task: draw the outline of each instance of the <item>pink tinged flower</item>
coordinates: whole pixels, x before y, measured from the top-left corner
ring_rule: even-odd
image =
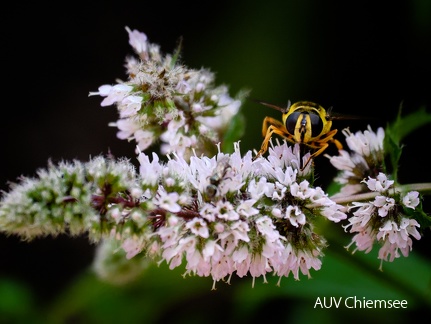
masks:
[[[268,263],[268,259],[262,255],[256,254],[252,257],[251,265],[250,263],[249,271],[252,277],[256,278],[257,277],[264,276],[267,272],[271,271],[271,269]]]
[[[129,259],[133,258],[133,257],[139,253],[142,249],[141,245],[135,240],[131,238],[126,238],[122,244],[123,251],[124,250],[126,253],[126,258]]]
[[[173,213],[177,213],[177,212],[181,211],[181,206],[177,203],[179,198],[179,194],[176,192],[167,193],[163,187],[159,187],[158,193],[155,199],[154,198],[154,203],[159,207]]]
[[[191,273],[196,274],[199,276],[209,276],[211,273],[211,264],[203,258],[202,254],[195,248],[195,243],[193,247],[193,248],[188,249],[186,255],[187,264],[186,265],[187,272],[193,272]]]
[[[133,89],[133,87],[125,84],[118,84],[116,85],[111,87],[109,92],[106,97],[101,103],[101,106],[108,106],[122,101]]]
[[[103,85],[98,88],[99,91],[97,92],[90,92],[88,96],[99,95],[103,97],[107,97],[110,92],[112,88],[112,86],[110,85]]]
[[[269,171],[268,173],[274,176],[278,182],[282,184],[285,188],[289,186],[296,181],[297,170],[295,170],[291,167],[289,166],[284,169],[280,168],[282,167],[278,167],[273,171],[272,172],[272,168],[267,171]]]
[[[404,249],[408,248],[411,249],[412,243],[412,241],[408,234],[406,230],[401,230],[396,224],[391,226],[394,228],[388,228],[386,232],[381,232],[378,234],[382,233],[382,235],[381,236],[377,235],[377,238],[383,238],[382,240],[388,241],[391,244],[397,247],[397,248]],[[387,235],[387,237],[384,236]]]
[[[187,151],[186,150],[196,146],[198,141],[196,136],[194,135],[190,136],[186,136],[183,134],[179,134],[177,133],[169,142],[168,144],[164,144],[161,148],[161,150],[165,154],[171,154],[169,153],[175,152],[179,155],[185,155],[183,154]],[[166,131],[163,135],[162,133],[161,139],[164,139],[164,134],[166,134]]]
[[[330,158],[330,162],[333,166],[339,170],[343,170],[352,171],[355,167],[356,166],[350,155],[347,151],[343,150],[340,150],[338,156],[332,156],[328,158]]]
[[[321,210],[321,214],[330,220],[336,223],[347,218],[347,215],[343,212],[340,210],[345,208],[344,207],[344,206],[336,204],[334,204],[324,208]]]
[[[181,265],[183,256],[180,247],[177,246],[164,249],[162,255],[163,259],[169,264],[169,269],[173,269]]]
[[[271,198],[276,201],[282,200],[284,197],[288,189],[288,187],[278,182],[276,182],[272,192],[272,194]],[[271,191],[267,192],[270,193],[271,193]]]
[[[221,223],[219,222],[214,225],[214,229],[216,233],[223,233],[225,229],[225,226]]]
[[[278,218],[282,218],[283,217],[282,210],[279,208],[273,208],[271,212],[272,215]]]
[[[204,260],[208,262],[212,256],[213,257],[215,255],[216,251],[221,252],[223,252],[223,248],[215,241],[213,240],[210,240],[206,241],[205,245],[202,251],[202,253]]]
[[[212,263],[212,267],[211,274],[213,279],[217,281],[221,279],[222,279],[228,275],[232,274],[234,270],[233,262],[231,258],[227,256],[223,255],[220,259],[215,262]]]
[[[176,219],[176,217],[174,216],[170,216],[168,220],[168,225],[160,228],[158,229],[157,234],[160,238],[163,243],[162,248],[166,249],[173,246],[177,246],[179,238],[179,227],[172,224],[173,225],[170,224],[173,217]]]
[[[355,242],[356,246],[355,252],[357,250],[361,251],[365,251],[365,253],[369,253],[372,249],[375,239],[375,234],[370,227],[366,227],[355,235],[352,239],[352,243],[348,245],[347,248],[353,243]]]
[[[116,208],[112,208],[110,212],[110,216],[115,220],[117,224],[121,221],[123,220],[123,216],[121,211],[120,209],[115,207]]]
[[[391,208],[395,205],[395,201],[393,198],[382,196],[376,196],[374,202],[373,201],[374,206],[378,208],[378,212],[379,216],[383,217],[387,216],[388,213]]]
[[[304,180],[299,184],[295,182],[290,187],[290,191],[293,196],[302,199],[306,199],[310,197],[314,194],[314,189],[309,187],[309,182],[306,180]]]
[[[236,245],[239,240],[241,240],[245,242],[249,242],[250,240],[248,233],[250,229],[248,224],[242,221],[238,221],[234,223],[230,226],[230,229],[231,233],[234,237],[234,244]]]
[[[202,276],[206,276],[210,275],[210,271],[211,267],[208,261],[206,261],[201,253],[196,247],[198,241],[196,237],[192,236],[187,236],[179,241],[179,247],[181,247],[181,251],[185,252],[187,262],[186,266],[187,272],[191,272],[198,275]]]
[[[211,204],[207,203],[206,203],[201,207],[200,211],[200,215],[204,218],[210,222],[214,222],[215,221],[218,214],[218,211],[216,207]]]
[[[196,235],[204,238],[208,238],[209,236],[209,231],[208,227],[206,223],[203,219],[195,217],[194,219],[186,223],[186,228],[191,230],[192,233]]]
[[[400,224],[398,225],[393,222],[388,221],[380,228],[380,232],[378,237],[384,239],[384,243],[382,247],[379,251],[379,259],[392,262],[394,259],[400,257],[399,250],[403,256],[407,257],[409,253],[412,249],[412,239],[410,238],[410,234],[417,239],[420,239],[420,235],[416,228],[420,226],[416,221],[412,219],[402,218]]]
[[[153,142],[155,138],[154,133],[150,131],[146,131],[139,129],[134,134],[135,139],[137,143],[137,145],[140,151],[143,151],[147,149]]]
[[[122,101],[120,106],[119,104],[120,116],[122,118],[133,116],[137,114],[137,112],[141,109],[143,97],[142,96],[138,96],[130,95],[131,96],[126,96]]]
[[[377,129],[377,133],[373,131],[372,130],[370,126],[368,126],[368,130],[364,130],[364,134],[370,144],[370,150],[375,152],[379,151],[383,151],[383,143],[385,135],[384,130],[381,126]]]
[[[154,151],[152,154],[153,159],[152,159],[151,163],[147,154],[141,153],[138,156],[138,160],[140,164],[139,171],[141,178],[143,183],[151,185],[156,185],[158,182],[163,170],[163,166],[159,162],[159,157]]]
[[[292,246],[289,242],[281,251],[280,256],[278,262],[273,262],[273,265],[275,273],[279,276],[285,276],[287,277],[292,270],[292,269],[296,268],[297,261],[297,257],[293,250]]]
[[[415,209],[415,207],[417,207],[420,201],[419,198],[419,192],[415,191],[410,191],[403,197],[403,201],[402,199],[404,205],[409,208]]]
[[[124,28],[126,29],[129,35],[129,43],[132,47],[138,54],[142,53],[147,52],[147,35],[137,30],[133,30],[133,31],[128,27]]]
[[[374,204],[370,203],[353,202],[353,206],[349,207],[349,211],[353,208],[359,208],[352,214],[355,215],[360,222],[361,223],[360,225],[361,227],[365,227],[370,219],[374,212],[376,207],[375,208]],[[352,222],[352,218],[348,221]]]
[[[220,201],[216,203],[216,208],[215,212],[217,216],[219,219],[223,219],[228,221],[232,221],[237,220],[240,218],[239,214],[235,211],[234,206],[228,201],[222,202],[224,201]]]
[[[260,199],[263,195],[267,194],[271,195],[273,194],[269,192],[271,191],[271,186],[273,189],[273,184],[267,182],[267,180],[265,177],[261,177],[258,182],[253,178],[250,182],[247,190],[251,197],[251,198],[256,200]]]
[[[343,134],[346,136],[346,142],[351,150],[354,151],[363,156],[370,156],[372,152],[382,151],[383,149],[384,130],[381,128],[378,129],[377,133],[373,132],[369,125],[367,130],[363,132],[358,132],[353,134],[347,129],[343,130]]]
[[[298,259],[299,263],[298,265],[303,275],[307,275],[309,279],[311,276],[309,271],[312,267],[315,270],[319,270],[321,267],[322,261],[318,258],[314,257],[311,253],[303,251],[298,251]],[[297,272],[297,270],[296,272],[295,279],[299,280]]]
[[[289,219],[290,222],[293,226],[298,227],[299,225],[303,225],[306,223],[306,219],[305,215],[302,211],[298,206],[293,206],[289,205],[286,209],[285,216],[286,219]]]
[[[117,137],[120,139],[125,139],[129,140],[133,139],[133,137],[134,133],[138,131],[140,127],[138,123],[135,119],[121,119],[116,122],[117,123],[109,124],[112,126],[116,126],[119,130],[117,133]]]
[[[273,242],[279,239],[280,237],[279,233],[276,229],[276,227],[268,216],[262,216],[255,221],[258,231],[266,237],[267,241],[272,242]]]
[[[418,227],[419,229],[420,225],[416,220],[413,219],[403,218],[402,219],[400,223],[400,231],[404,232],[405,237],[406,236],[409,235],[413,236],[416,240],[418,240],[422,237],[421,236],[417,229]]]
[[[346,142],[350,149],[362,155],[367,156],[368,156],[370,152],[369,149],[369,144],[366,142],[362,132],[357,132],[356,134],[352,134],[348,129],[343,129],[343,133],[346,137]]]
[[[271,165],[275,168],[279,168],[284,169],[288,166],[290,167],[294,166],[295,170],[299,169],[299,164],[300,158],[295,146],[293,150],[291,145],[289,147],[285,141],[282,145],[271,145],[269,148],[269,153],[267,158]]]
[[[259,213],[259,210],[253,207],[253,206],[256,202],[256,200],[254,199],[249,199],[245,201],[242,201],[236,209],[237,213],[240,215],[242,215],[248,217],[255,215]]]
[[[382,246],[379,250],[378,255],[378,259],[379,259],[383,261],[388,261],[388,258],[391,263],[395,258],[401,257],[398,251],[398,247],[396,245],[392,244],[388,241],[384,241],[384,243]],[[381,264],[380,269],[382,269],[382,265]]]
[[[252,256],[253,255],[249,253],[247,246],[242,246],[242,247],[234,251],[232,255],[232,259],[235,267],[237,276],[242,277],[246,276],[249,270],[251,262]]]
[[[313,191],[309,198],[312,203],[319,204],[323,206],[328,206],[334,204],[334,202],[330,199],[329,199],[327,194],[325,193],[321,187],[315,187]]]
[[[177,85],[175,89],[180,93],[182,94],[186,94],[190,92],[192,88],[188,82],[184,80],[180,80]]]
[[[388,180],[386,175],[380,172],[376,179],[369,177],[369,180],[365,181],[366,180],[362,181],[365,182],[370,190],[372,191],[383,192],[389,189],[391,185],[395,182],[392,180]]]

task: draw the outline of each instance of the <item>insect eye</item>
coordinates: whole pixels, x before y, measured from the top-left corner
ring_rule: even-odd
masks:
[[[292,112],[287,118],[285,124],[287,130],[290,134],[294,134],[297,121],[299,117],[302,113],[300,112]]]
[[[311,123],[312,137],[314,137],[319,136],[323,129],[323,124],[322,120],[320,116],[314,113],[311,113],[309,114]]]

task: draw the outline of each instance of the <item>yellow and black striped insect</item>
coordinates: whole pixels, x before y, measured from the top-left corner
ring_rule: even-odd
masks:
[[[329,143],[333,143],[340,151],[344,146],[334,137],[338,129],[332,129],[332,120],[337,119],[348,119],[350,118],[333,117],[321,106],[313,102],[307,101],[300,101],[288,106],[285,108],[259,101],[262,104],[282,112],[282,122],[271,117],[266,116],[263,122],[262,133],[264,139],[260,150],[257,154],[256,158],[264,154],[268,149],[269,142],[273,134],[276,134],[293,144],[299,143],[302,147],[309,147],[311,155],[301,168],[303,171],[311,160],[324,152],[329,145]]]

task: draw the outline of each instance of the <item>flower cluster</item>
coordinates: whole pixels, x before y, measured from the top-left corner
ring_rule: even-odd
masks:
[[[385,134],[383,128],[378,128],[377,132],[374,132],[369,125],[368,129],[363,132],[359,131],[354,134],[347,129],[342,131],[346,138],[346,142],[351,152],[344,150],[340,150],[338,156],[328,156],[332,165],[337,169],[341,171],[339,175],[333,180],[342,184],[342,188],[338,196],[347,196],[367,191],[367,189],[363,182],[364,179],[370,176],[375,177],[383,170],[384,154],[383,142]]]
[[[117,85],[102,85],[97,92],[90,92],[90,95],[99,95],[104,97],[101,106],[107,106],[116,104],[120,119],[111,125],[119,129],[117,134],[118,138],[136,141],[139,150],[143,151],[159,140],[163,143],[160,147],[162,154],[175,153],[179,155],[190,156],[192,146],[197,152],[206,153],[213,151],[216,143],[223,142],[233,118],[238,115],[240,106],[245,93],[241,94],[235,99],[229,96],[227,86],[215,86],[213,73],[206,69],[195,70],[179,64],[178,52],[174,55],[162,55],[158,45],[150,43],[144,33],[126,28],[129,35],[129,43],[140,58],[126,57],[126,66],[129,79],[124,82],[119,80]]]
[[[58,167],[51,166],[48,172],[38,174],[40,179],[33,179],[16,186],[13,192],[5,196],[0,211],[0,223],[3,229],[30,239],[36,235],[64,233],[70,225],[80,229],[71,232],[76,234],[87,231],[94,242],[104,239],[117,239],[128,258],[148,257],[159,262],[166,261],[172,269],[186,261],[186,273],[201,276],[211,276],[215,282],[229,278],[235,273],[241,277],[249,274],[254,278],[273,273],[281,278],[292,273],[295,279],[299,279],[299,272],[310,277],[310,269],[319,270],[326,241],[314,231],[313,224],[318,216],[336,222],[346,218],[342,205],[335,204],[320,187],[314,187],[309,181],[312,174],[311,166],[300,171],[300,159],[307,159],[309,155],[301,157],[298,144],[293,149],[285,143],[270,148],[268,157],[253,159],[251,151],[242,156],[237,142],[233,154],[225,154],[220,151],[212,158],[194,155],[187,161],[180,155],[173,154],[167,162],[161,162],[155,152],[151,158],[143,153],[138,154],[139,176],[127,160],[116,162],[99,156],[86,164],[62,164]],[[25,232],[28,228],[34,232]]]
[[[148,214],[155,232],[146,238],[123,232],[113,234],[123,241],[122,245],[129,259],[142,251],[147,255],[166,261],[172,269],[179,266],[186,257],[186,273],[202,276],[211,276],[215,282],[235,274],[242,277],[248,274],[255,278],[271,272],[281,277],[287,276],[292,272],[295,279],[299,279],[299,271],[308,276],[311,268],[320,269],[323,248],[327,245],[325,240],[313,231],[313,220],[320,216],[336,222],[346,218],[341,206],[334,203],[320,187],[314,188],[307,180],[311,168],[299,172],[300,159],[298,146],[293,150],[285,144],[271,148],[268,158],[253,159],[250,151],[242,158],[238,143],[232,156],[221,152],[212,158],[192,156],[189,164],[180,156],[175,155],[164,167],[159,163],[157,155],[153,154],[153,160],[143,153],[139,154],[140,170],[143,189],[147,199],[151,199],[152,211]]]
[[[378,258],[384,261],[392,261],[400,256],[400,252],[407,257],[412,248],[412,241],[411,236],[418,240],[422,237],[417,229],[421,225],[414,219],[410,219],[404,211],[406,208],[415,209],[419,204],[419,192],[415,191],[410,191],[403,195],[394,191],[392,187],[393,181],[387,179],[386,175],[381,173],[375,178],[370,178],[364,182],[370,190],[379,193],[372,202],[354,202],[350,210],[355,210],[352,217],[349,218],[349,224],[344,227],[347,230],[350,226],[350,233],[356,233],[348,247],[354,243],[356,244],[356,250],[370,252],[375,241],[383,244],[379,251]]]
[[[351,151],[350,155],[346,150],[341,150],[338,156],[329,157],[332,164],[342,172],[335,180],[343,185],[339,193],[332,198],[343,197],[355,194],[370,192],[375,193],[374,200],[363,202],[353,201],[353,205],[348,209],[354,213],[348,220],[348,224],[343,226],[347,231],[350,227],[350,233],[356,233],[347,248],[356,243],[356,250],[370,252],[375,242],[379,242],[382,246],[379,251],[378,258],[382,261],[391,261],[400,256],[399,250],[406,257],[412,248],[412,241],[411,236],[418,240],[422,237],[417,229],[421,226],[417,221],[407,216],[406,208],[414,209],[420,204],[419,191],[410,191],[404,194],[394,188],[394,180],[388,179],[387,175],[381,172],[383,168],[384,152],[383,142],[385,134],[384,130],[380,127],[376,134],[369,126],[366,131],[353,134],[348,130],[343,131],[346,137],[346,141]]]

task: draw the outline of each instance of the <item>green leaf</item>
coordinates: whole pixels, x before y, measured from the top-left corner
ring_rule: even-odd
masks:
[[[385,132],[384,147],[386,153],[391,164],[392,170],[388,170],[393,174],[393,180],[397,181],[398,166],[402,151],[402,140],[411,133],[417,129],[431,122],[431,114],[426,111],[424,106],[418,109],[418,110],[405,116],[401,116],[402,107],[400,106],[399,112],[396,120],[393,122],[387,125]]]
[[[401,116],[402,107],[401,106],[396,120],[387,126],[386,133],[389,137],[396,145],[400,146],[401,141],[408,135],[417,129],[431,122],[431,114],[426,111],[425,107],[421,107],[416,111],[405,116]]]

